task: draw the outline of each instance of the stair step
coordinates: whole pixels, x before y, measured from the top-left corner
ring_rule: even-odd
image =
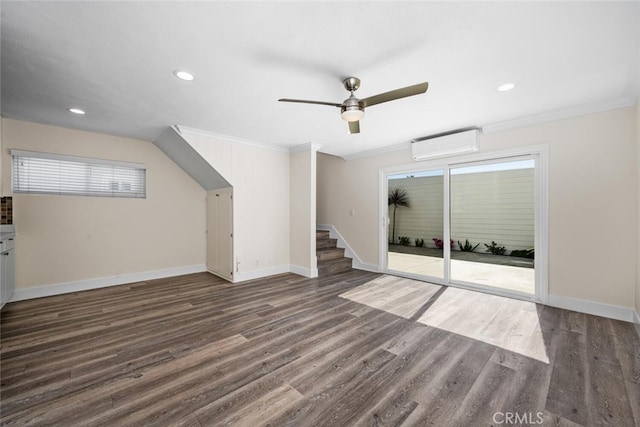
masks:
[[[321,250],[325,249],[336,248],[337,246],[337,239],[325,238],[321,239],[316,239],[316,250]]]
[[[330,232],[326,230],[316,230],[316,249],[318,273],[320,276],[352,270],[352,259],[344,256],[345,248],[337,248],[337,239],[335,239],[330,237]]]
[[[322,261],[318,261],[318,275],[321,276],[347,271],[352,269],[352,259],[350,258],[343,257],[341,258],[331,259]]]
[[[317,257],[318,261],[322,261],[331,259],[342,258],[344,257],[344,252],[345,252],[344,248],[338,248],[332,247],[334,248],[318,249],[317,252]]]
[[[316,230],[316,239],[328,239],[330,236],[330,232],[326,230]]]

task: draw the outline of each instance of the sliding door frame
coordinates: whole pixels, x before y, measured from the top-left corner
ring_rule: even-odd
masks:
[[[498,151],[484,152],[412,163],[383,168],[379,169],[379,223],[381,227],[379,235],[379,265],[382,272],[457,287],[466,288],[519,299],[532,300],[546,305],[548,298],[548,146],[545,144]],[[486,286],[451,281],[450,262],[450,246],[445,244],[443,255],[445,262],[444,279],[422,276],[388,269],[388,227],[389,223],[388,212],[388,176],[404,173],[410,174],[428,170],[442,169],[444,173],[443,242],[450,242],[450,169],[469,163],[486,162],[500,162],[530,155],[535,160],[534,179],[535,218],[534,223],[535,267],[535,292],[533,297],[519,293]]]

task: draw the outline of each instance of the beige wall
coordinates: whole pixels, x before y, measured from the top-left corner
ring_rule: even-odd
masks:
[[[317,262],[315,248],[316,202],[316,151],[311,148],[301,152],[291,153],[290,192],[292,202],[290,207],[291,223],[291,234],[290,239],[291,261],[292,267],[302,269],[298,272],[308,275],[317,275]]]
[[[637,201],[638,199],[636,223],[638,232],[638,241],[636,251],[637,251],[636,264],[635,301],[635,310],[637,318],[636,320],[640,320],[640,101],[636,105],[636,151],[637,149],[636,158],[637,190]]]
[[[238,281],[288,269],[290,263],[289,244],[290,238],[289,153],[236,142],[200,133],[184,131],[182,136],[233,186],[234,202],[233,207],[235,271],[234,280]]]
[[[0,192],[2,196],[8,196],[12,194],[8,193],[4,193],[4,188],[3,181],[4,183],[3,174],[3,164],[2,157],[4,152],[3,133],[3,123],[4,119],[0,115]]]
[[[16,289],[132,274],[205,264],[205,191],[151,143],[142,141],[6,119],[2,119],[3,145],[2,150],[3,194],[11,195],[11,159],[9,148],[142,163],[147,167],[147,199],[14,194],[14,222],[17,230],[16,247]]]
[[[483,134],[480,149],[485,152],[548,143],[549,150],[549,292],[553,294],[632,308],[634,299],[637,235],[637,173],[635,108],[628,108]],[[318,194],[318,206],[332,206],[318,210],[318,223],[333,224],[345,238],[364,263],[378,264],[379,236],[381,228],[378,223],[378,174],[380,168],[404,164],[414,164],[408,149],[382,155],[346,161],[324,156],[319,157]],[[355,216],[349,216],[349,209],[354,209]]]
[[[329,224],[335,226],[363,263],[370,264],[378,264],[379,237],[381,230],[378,215],[378,199],[379,169],[392,165],[409,164],[412,160],[410,150],[393,152],[378,156],[367,157],[355,160],[346,161],[340,158],[323,154],[318,154],[318,162],[317,203],[318,209],[317,220],[318,224]]]

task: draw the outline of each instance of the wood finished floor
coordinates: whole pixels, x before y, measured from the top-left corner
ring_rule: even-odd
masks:
[[[504,299],[386,276],[354,270],[314,280],[288,274],[233,285],[204,273],[7,304],[1,313],[0,404],[1,425],[120,426],[130,425],[345,426],[422,425],[441,426],[537,425],[539,412],[544,426],[640,425],[640,342],[632,324]],[[520,423],[504,423],[508,413],[518,414]]]

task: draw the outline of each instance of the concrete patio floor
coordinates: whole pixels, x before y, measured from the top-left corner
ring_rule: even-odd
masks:
[[[451,259],[451,279],[484,285],[507,290],[511,290],[529,294],[535,294],[535,268],[510,265],[491,264],[484,262],[468,261],[457,259]],[[388,252],[388,268],[392,270],[440,278],[444,278],[444,259],[439,257],[395,252]]]

